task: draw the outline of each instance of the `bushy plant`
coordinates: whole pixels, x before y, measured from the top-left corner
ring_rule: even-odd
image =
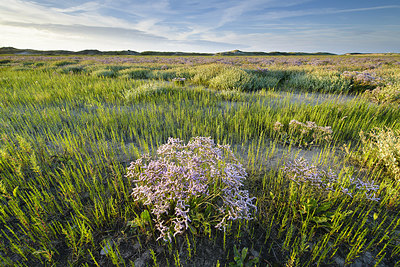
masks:
[[[341,75],[341,77],[345,78],[351,82],[351,86],[353,91],[364,91],[368,89],[373,89],[379,85],[382,84],[383,80],[379,77],[376,76],[376,74],[368,71],[364,71],[360,72],[358,71],[344,71]]]
[[[243,183],[247,175],[245,170],[227,145],[215,145],[211,138],[203,137],[194,137],[185,145],[182,140],[169,138],[167,143],[159,147],[157,151],[157,157],[143,156],[132,163],[128,169],[127,178],[132,179],[135,185],[131,195],[151,212],[156,229],[161,233],[158,238],[171,241],[172,235],[180,234],[187,230],[195,218],[201,218],[218,229],[224,229],[229,221],[241,219],[252,220],[251,211],[256,208],[252,203],[253,199],[249,197],[248,191],[242,189]]]
[[[314,91],[331,92],[345,92],[350,91],[351,81],[346,79],[342,77],[336,73],[331,71],[324,71],[320,71],[308,72],[293,72],[287,77],[286,84],[289,88],[308,90]]]
[[[315,122],[309,121],[303,123],[293,119],[289,122],[288,127],[278,121],[275,124],[273,129],[277,137],[281,139],[284,143],[288,143],[292,142],[302,147],[306,147],[315,146],[324,143],[332,141],[332,130],[330,126],[318,126]]]
[[[67,74],[74,74],[83,72],[85,69],[85,67],[81,65],[73,65],[71,66],[67,66],[62,68],[61,71],[62,73]]]
[[[92,75],[98,77],[111,78],[116,77],[116,72],[112,70],[106,69],[102,69],[92,72]]]
[[[261,75],[256,72],[252,71],[246,71],[237,67],[227,66],[223,71],[209,81],[209,86],[216,88],[216,89],[229,90],[250,91],[259,90],[263,88],[273,88],[277,86],[280,80],[280,78],[268,75]]]
[[[57,67],[60,67],[73,64],[75,64],[79,61],[73,60],[61,60],[53,62],[53,65]]]
[[[127,69],[120,71],[120,74],[124,77],[134,79],[148,79],[150,76],[151,71],[147,69],[141,68],[130,68],[128,69]]]
[[[366,90],[364,94],[364,96],[365,96],[374,102],[381,104],[392,103],[396,104],[400,104],[400,85],[389,84],[389,85],[384,86],[380,86],[372,90]]]
[[[171,69],[158,70],[154,70],[149,74],[149,78],[161,80],[172,80],[177,77],[186,78],[190,78],[191,76],[186,70],[185,68],[173,68]]]
[[[130,103],[135,101],[153,98],[174,90],[171,86],[164,82],[158,82],[157,81],[153,82],[147,83],[135,88],[133,88],[125,92],[124,96],[126,101]]]
[[[383,168],[387,174],[395,180],[400,180],[400,131],[393,130],[389,128],[382,128],[384,129],[375,128],[369,134],[360,133],[361,138],[362,148],[361,154],[356,158],[365,165],[370,168]]]
[[[317,190],[321,192],[326,192],[339,190],[341,192],[351,197],[355,194],[362,192],[368,200],[377,201],[380,200],[376,196],[379,186],[373,181],[366,181],[366,182],[356,178],[350,177],[348,183],[343,183],[339,180],[337,175],[331,171],[327,171],[312,164],[303,158],[299,158],[288,162],[283,166],[283,171],[287,177],[298,185],[306,184],[310,186],[312,191]]]
[[[217,76],[222,72],[225,70],[226,66],[221,64],[209,64],[205,65],[201,65],[196,67],[191,70],[190,71],[193,77],[192,80],[193,83],[206,86],[209,86],[210,80]]]

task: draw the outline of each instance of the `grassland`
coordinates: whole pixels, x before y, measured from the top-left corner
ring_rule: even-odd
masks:
[[[117,57],[1,56],[0,64],[0,266],[187,266],[254,266],[394,266],[400,264],[400,56],[222,57],[153,57],[123,56]],[[195,136],[211,137],[216,144],[228,144],[247,174],[242,189],[247,191],[257,209],[252,209],[251,220],[241,219],[228,220],[223,231],[216,228],[215,212],[203,203],[218,204],[200,196],[192,198],[189,207],[190,227],[168,240],[158,239],[160,232],[156,227],[157,217],[154,213],[154,205],[135,200],[131,191],[139,185],[127,175],[129,164],[147,154],[157,157],[157,151],[171,137],[181,139],[185,144]],[[163,216],[167,220],[174,216],[172,209]],[[172,199],[168,199],[172,207],[179,205]],[[226,166],[227,162],[221,162],[217,167]],[[209,174],[208,179],[220,179]]]

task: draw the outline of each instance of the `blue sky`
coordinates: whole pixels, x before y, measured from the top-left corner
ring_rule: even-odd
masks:
[[[338,0],[334,1],[286,0],[250,0],[232,1],[198,0],[179,1],[173,0],[141,1],[116,0],[92,1],[70,0],[59,1],[45,0],[28,1],[22,0],[0,0],[0,46],[11,46],[19,48],[29,48],[46,50],[53,49],[64,49],[76,51],[86,49],[147,51],[145,50],[168,51],[217,52],[238,49],[245,51],[296,51],[313,52],[324,51],[336,53],[357,52],[400,52],[400,0]]]

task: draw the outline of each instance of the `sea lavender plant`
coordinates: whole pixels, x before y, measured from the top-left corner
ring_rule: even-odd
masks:
[[[361,179],[350,177],[348,185],[343,185],[339,180],[337,175],[333,172],[324,170],[310,163],[303,158],[299,158],[288,162],[283,166],[283,171],[289,179],[299,185],[304,183],[308,184],[314,189],[324,192],[334,191],[338,190],[347,195],[353,197],[355,193],[361,192],[364,193],[366,199],[373,201],[377,201],[381,200],[375,196],[380,187],[373,181],[362,181]]]
[[[364,91],[368,89],[373,89],[379,85],[383,84],[383,79],[379,77],[377,77],[375,73],[366,71],[358,72],[360,71],[344,71],[340,76],[351,81],[352,83],[352,89],[357,91]]]
[[[156,228],[160,233],[158,239],[171,240],[172,235],[182,234],[188,228],[191,221],[191,214],[202,212],[207,208],[212,210],[211,218],[217,229],[225,229],[229,220],[245,219],[252,220],[251,211],[256,208],[252,202],[254,198],[249,197],[248,191],[241,189],[247,173],[230,149],[229,145],[215,145],[212,139],[208,137],[194,137],[186,145],[179,139],[169,138],[167,143],[159,147],[156,158],[145,155],[130,164],[126,177],[133,180],[135,186],[132,191],[132,195],[136,201],[140,202],[149,209],[154,218]]]

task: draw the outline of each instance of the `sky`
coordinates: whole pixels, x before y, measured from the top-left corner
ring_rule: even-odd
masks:
[[[121,50],[146,51],[219,52],[237,49],[244,51],[329,52],[340,54],[351,52],[391,52],[400,53],[400,0],[339,0],[333,1],[311,0],[242,0],[238,1],[196,0],[167,0],[145,1],[111,0],[93,1],[71,0],[58,1],[54,0],[0,0],[0,47],[8,46],[44,50],[55,50],[62,49],[76,51],[87,49],[96,49],[104,51]]]

